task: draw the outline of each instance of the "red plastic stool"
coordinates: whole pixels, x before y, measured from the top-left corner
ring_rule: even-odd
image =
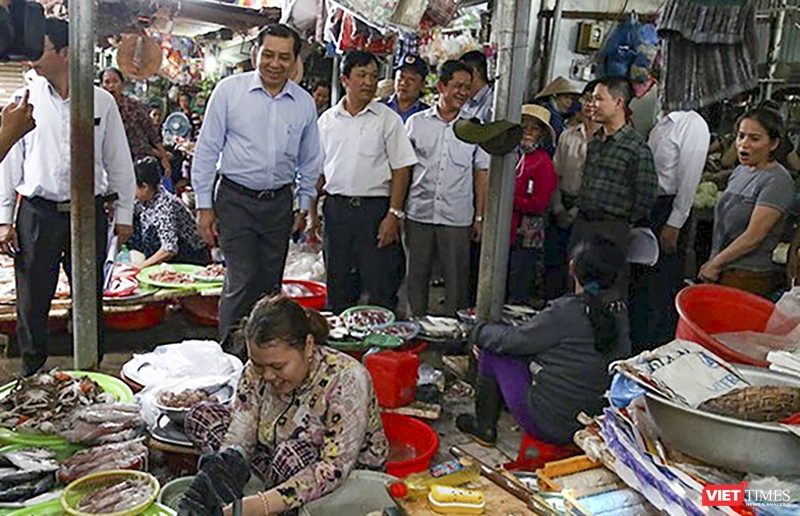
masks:
[[[523,437],[518,454],[517,459],[504,465],[505,469],[511,471],[533,471],[544,466],[546,463],[564,459],[584,453],[577,446],[573,445],[554,445],[543,442],[535,438],[526,432]],[[531,457],[531,449],[536,449],[536,454]]]

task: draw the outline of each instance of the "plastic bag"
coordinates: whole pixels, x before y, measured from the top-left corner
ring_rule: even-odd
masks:
[[[776,304],[773,312],[768,321],[764,332],[769,334],[778,335],[787,335],[797,329],[800,322],[800,288],[796,288],[784,293]]]
[[[395,11],[390,20],[391,24],[399,25],[416,31],[419,27],[420,22],[428,6],[428,0],[400,0]]]

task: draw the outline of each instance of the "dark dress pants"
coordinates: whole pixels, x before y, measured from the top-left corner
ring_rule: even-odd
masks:
[[[369,303],[394,310],[397,305],[397,293],[405,273],[405,254],[400,241],[381,248],[377,246],[379,227],[389,208],[389,197],[348,197],[336,195],[327,195],[323,207],[325,226],[325,251],[328,298],[328,307],[337,313],[358,303],[362,289],[369,297]],[[357,282],[351,273],[355,268],[358,272]]]
[[[457,310],[468,308],[468,287],[470,270],[469,249],[472,230],[471,226],[462,227],[423,223],[407,220],[405,229],[408,260],[408,273],[407,284],[408,296],[413,315],[422,316],[428,314],[429,288],[436,260],[440,264],[444,279],[446,296],[443,310],[446,315],[453,317]]]
[[[17,304],[17,338],[23,358],[23,369],[26,374],[31,374],[41,367],[47,359],[48,323],[51,304],[56,290],[60,263],[71,281],[71,252],[70,213],[56,210],[55,204],[39,198],[23,198],[20,203],[16,224],[20,248],[15,257]],[[102,199],[96,198],[96,243],[97,249],[96,272],[98,279],[97,292],[98,363],[102,359],[104,353],[103,282],[103,267],[106,255],[107,239],[107,221]]]
[[[656,266],[632,265],[632,282],[630,306],[631,328],[631,341],[636,353],[659,346],[673,340],[678,318],[674,302],[681,285],[681,279],[688,235],[689,222],[687,221],[680,233],[677,253],[666,254],[661,248]],[[656,236],[660,238],[660,233],[665,225],[672,210],[674,196],[661,196],[657,200],[650,217],[650,226]]]
[[[224,349],[237,353],[243,350],[236,348],[233,335],[242,319],[247,316],[256,302],[265,295],[280,293],[281,283],[293,221],[292,206],[292,192],[290,187],[284,187],[260,198],[248,195],[227,185],[224,180],[218,184],[214,207],[219,235],[219,242],[225,257],[226,275],[219,306],[219,334]]]

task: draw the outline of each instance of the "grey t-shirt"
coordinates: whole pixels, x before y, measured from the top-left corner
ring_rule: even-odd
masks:
[[[756,206],[767,206],[778,210],[785,215],[790,211],[794,200],[794,181],[783,166],[777,163],[768,169],[754,170],[741,165],[734,170],[728,184],[715,209],[715,218],[713,234],[712,258],[728,246],[745,231],[748,226],[753,211]],[[726,265],[725,269],[736,268],[754,271],[768,271],[772,268],[771,255],[773,250],[779,242],[785,222],[785,216],[772,228],[757,249]]]

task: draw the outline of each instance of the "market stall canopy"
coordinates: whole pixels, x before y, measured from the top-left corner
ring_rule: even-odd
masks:
[[[210,0],[192,0],[188,1],[170,0],[160,0],[158,9],[154,17],[154,26],[161,32],[192,37],[225,28],[240,32],[244,32],[252,28],[279,22],[281,15],[281,9],[268,7],[258,10]]]

